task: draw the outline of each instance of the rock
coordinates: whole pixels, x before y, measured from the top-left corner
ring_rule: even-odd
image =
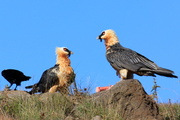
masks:
[[[91,119],[92,120],[102,120],[100,116],[96,116]]]
[[[0,120],[16,120],[6,115],[0,115]]]
[[[67,120],[75,120],[74,117],[70,116],[68,116],[64,119]]]
[[[126,80],[122,80],[112,87],[111,89],[97,93],[96,93],[92,95],[93,99],[96,103],[101,104],[106,106],[108,105],[109,106],[118,107],[118,113],[122,116],[123,120],[162,120],[162,118],[159,114],[159,110],[157,105],[155,101],[147,94],[139,81],[134,79],[130,79]]]
[[[12,90],[10,91],[0,91],[0,97],[5,97],[13,99],[19,97],[25,98],[26,97],[30,97],[30,94],[24,91],[14,90],[16,91]]]

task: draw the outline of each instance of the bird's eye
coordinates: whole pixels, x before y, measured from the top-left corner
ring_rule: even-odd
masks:
[[[63,48],[64,51],[67,51],[67,48]]]
[[[106,35],[105,34],[105,32],[102,32],[100,36]]]

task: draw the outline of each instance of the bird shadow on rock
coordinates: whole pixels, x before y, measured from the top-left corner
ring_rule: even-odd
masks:
[[[138,80],[134,79],[130,79],[126,80],[122,80],[113,86],[111,89],[96,93],[92,95],[92,98],[95,103],[100,104],[105,106],[109,106],[118,108],[118,113],[121,114],[122,118],[125,120],[162,120],[162,118],[159,113],[159,109],[157,104],[153,99],[153,98],[148,95],[145,91],[142,85]]]

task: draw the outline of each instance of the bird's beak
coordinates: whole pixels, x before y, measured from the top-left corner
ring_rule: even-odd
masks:
[[[75,54],[71,51],[67,52],[69,53],[68,55],[70,58],[71,54]]]
[[[102,39],[100,34],[96,39],[97,39],[101,40],[99,41],[102,42]]]

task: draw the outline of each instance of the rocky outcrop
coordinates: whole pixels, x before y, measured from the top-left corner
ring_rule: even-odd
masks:
[[[30,94],[24,91],[22,91],[16,90],[18,91],[14,90],[8,90],[6,91],[0,91],[0,97],[4,97],[12,99],[20,97],[24,98],[32,96]]]
[[[118,107],[118,113],[121,114],[122,118],[125,120],[162,120],[162,118],[159,114],[159,110],[157,105],[155,101],[147,94],[139,81],[134,79],[129,79],[127,80],[122,80],[112,87],[111,89],[97,93],[96,93],[92,95],[93,99],[97,104],[101,104],[107,106]]]
[[[94,103],[95,102],[98,106],[99,104],[106,109],[111,108],[110,110],[114,108],[117,112],[123,119],[124,120],[162,120],[162,118],[159,114],[159,110],[157,105],[155,101],[147,94],[139,81],[134,79],[130,79],[126,80],[123,80],[119,82],[109,89],[101,92],[96,93],[88,97],[87,99],[91,99],[89,100]],[[17,97],[18,98],[29,99],[34,96],[39,98],[39,100],[45,103],[49,100],[54,101],[50,99],[55,95],[59,95],[61,99],[63,97],[61,94],[57,93],[52,94],[52,93],[39,94],[31,95],[24,91],[10,91],[6,90],[4,91],[0,91],[0,100],[4,98],[8,99],[9,100],[13,100]],[[78,105],[80,105],[78,101],[81,99],[76,100],[78,96],[68,96],[68,98],[64,97],[65,101],[66,99],[70,101],[70,106],[66,108],[68,112],[69,111],[72,111],[65,116],[67,116],[66,120],[73,120],[77,118],[78,120],[78,116],[73,116],[76,111]],[[97,116],[88,119],[96,120],[100,120],[104,118],[102,116],[97,114]]]

